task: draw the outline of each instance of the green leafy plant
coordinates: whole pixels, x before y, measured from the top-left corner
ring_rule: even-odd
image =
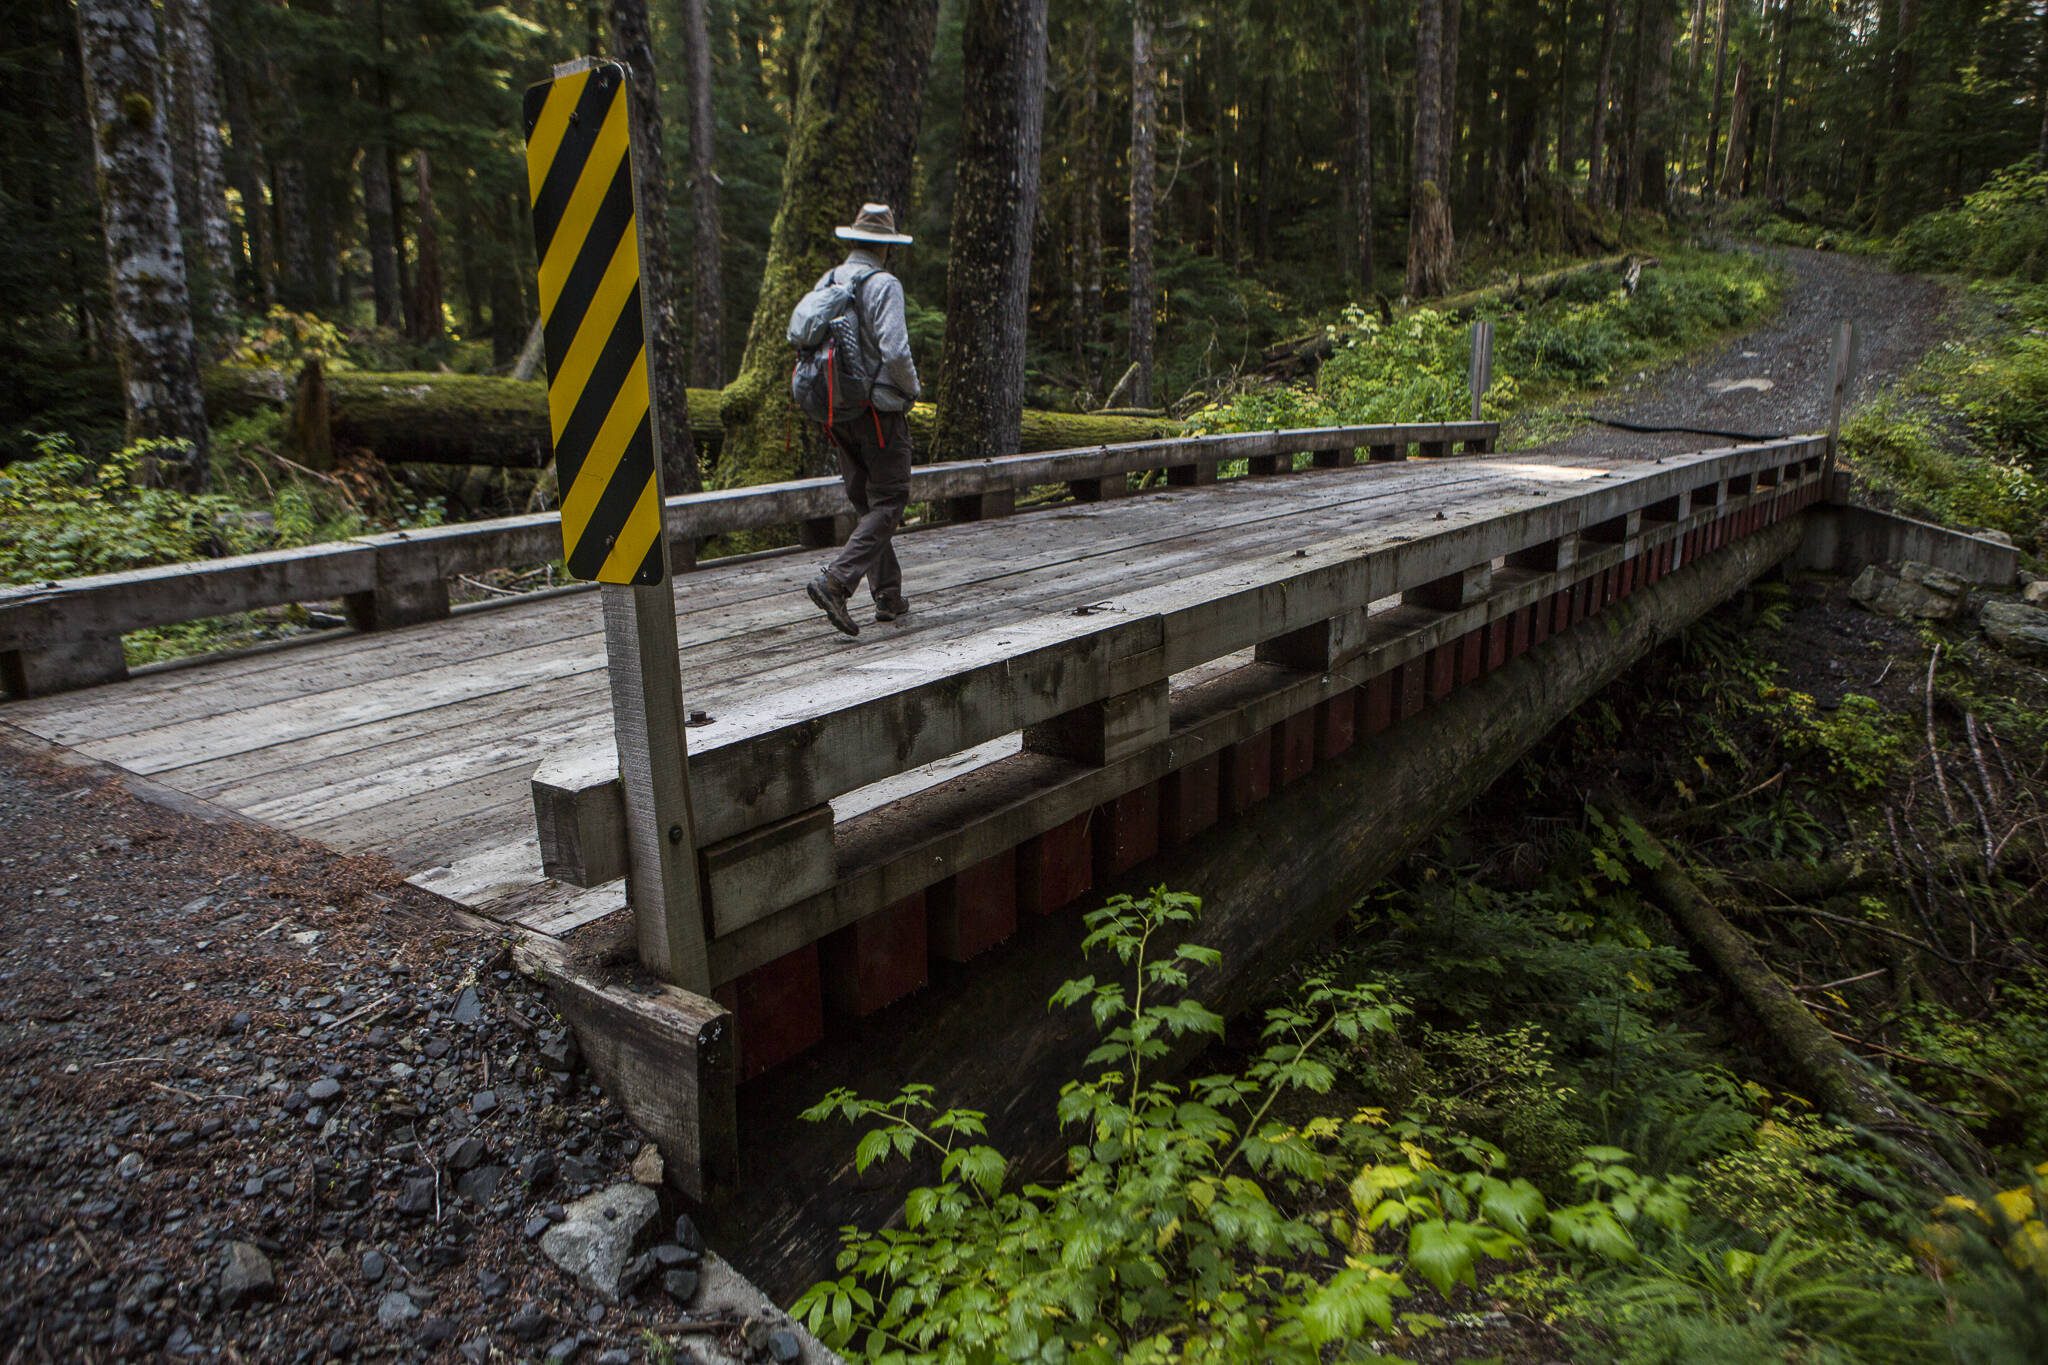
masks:
[[[1635,1256],[1631,1225],[1682,1221],[1683,1185],[1633,1176],[1611,1151],[1593,1150],[1572,1174],[1584,1198],[1555,1206],[1531,1183],[1506,1173],[1498,1147],[1408,1117],[1389,1125],[1379,1110],[1307,1114],[1338,1078],[1324,1052],[1386,1036],[1405,1010],[1378,984],[1345,986],[1318,974],[1266,1013],[1256,1049],[1240,1069],[1176,1083],[1157,1076],[1177,1047],[1222,1034],[1222,1019],[1187,993],[1194,971],[1218,965],[1214,951],[1177,938],[1199,913],[1197,899],[1158,888],[1141,900],[1121,895],[1088,917],[1087,949],[1113,954],[1124,975],[1066,982],[1053,1005],[1088,1010],[1101,1038],[1088,1063],[1103,1070],[1063,1087],[1057,1112],[1072,1137],[1065,1178],[1055,1185],[1013,1184],[1011,1163],[986,1141],[985,1114],[937,1107],[929,1087],[911,1084],[884,1101],[835,1090],[806,1115],[869,1125],[854,1150],[857,1169],[902,1159],[928,1162],[938,1180],[909,1192],[899,1228],[846,1231],[837,1279],[813,1286],[792,1310],[829,1344],[867,1360],[1316,1360],[1329,1344],[1370,1330],[1426,1332],[1438,1319],[1394,1311],[1418,1279],[1447,1294],[1474,1283],[1482,1261],[1521,1255],[1537,1239],[1564,1255]]]

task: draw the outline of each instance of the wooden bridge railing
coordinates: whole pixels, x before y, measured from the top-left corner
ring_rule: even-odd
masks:
[[[1134,791],[1430,655],[1429,672],[1410,671],[1403,686],[1447,690],[1469,667],[1459,649],[1499,666],[1512,642],[1543,637],[1579,619],[1602,593],[1625,593],[1819,498],[1827,438],[1806,437],[1682,456],[1590,479],[1585,490],[1539,500],[1509,496],[1452,517],[1442,530],[1391,543],[1329,542],[1116,598],[1084,612],[998,628],[965,639],[891,652],[885,668],[847,667],[830,686],[742,696],[691,737],[690,765],[713,984],[732,981]],[[614,757],[605,746],[545,763],[532,782],[544,862],[550,877],[596,887],[626,874],[623,804]],[[1022,754],[984,767],[978,814],[918,822],[906,813],[888,837],[851,847],[829,801],[1021,731]],[[1211,688],[1207,702],[1169,684],[1214,674],[1247,649],[1256,675]]]
[[[121,637],[126,632],[289,604],[340,599],[357,630],[391,628],[450,615],[449,579],[513,565],[545,563],[560,556],[559,515],[553,512],[354,538],[320,545],[0,589],[0,690],[23,697],[125,678]],[[1490,450],[1499,428],[1492,422],[1454,422],[1320,428],[1181,438],[914,467],[911,501],[941,505],[954,520],[1007,514],[1019,492],[1063,483],[1078,500],[1095,500],[1124,492],[1131,474],[1162,470],[1170,484],[1213,482],[1221,466],[1242,459],[1252,474],[1273,473],[1299,453],[1326,467],[1349,462],[1363,449],[1374,460],[1405,458],[1411,445],[1427,457]],[[679,564],[693,562],[696,543],[710,537],[796,525],[802,545],[833,544],[848,509],[837,478],[817,478],[671,497],[664,514]]]

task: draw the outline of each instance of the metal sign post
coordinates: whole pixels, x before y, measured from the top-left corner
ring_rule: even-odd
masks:
[[[1842,412],[1855,369],[1859,339],[1855,324],[1848,319],[1838,323],[1832,346],[1828,436],[1826,466],[1831,473],[1834,468],[1839,439]]]
[[[526,90],[524,112],[532,219],[539,264],[540,305],[565,557],[571,575],[601,583],[616,743],[624,792],[629,892],[641,960],[651,971],[686,989],[708,994],[710,983],[690,799],[669,551],[663,525],[662,425],[679,417],[651,406],[646,343],[650,302],[641,289],[638,190],[630,158],[630,105],[623,66],[585,58],[556,67],[551,79]]]
[[[1490,384],[1493,337],[1493,324],[1486,319],[1473,322],[1471,329],[1471,354],[1469,378],[1471,400],[1470,415],[1472,421],[1481,421],[1482,400]]]

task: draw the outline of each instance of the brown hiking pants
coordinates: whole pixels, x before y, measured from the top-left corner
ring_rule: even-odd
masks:
[[[849,500],[859,518],[847,543],[825,569],[830,579],[849,595],[865,577],[876,599],[901,596],[902,573],[890,541],[907,507],[912,456],[911,437],[905,414],[871,409],[831,425],[827,432]]]

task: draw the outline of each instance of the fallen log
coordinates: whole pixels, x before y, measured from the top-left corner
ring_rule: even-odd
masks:
[[[1699,951],[1703,959],[1749,1008],[1793,1079],[1822,1108],[1863,1128],[1894,1133],[1916,1128],[1868,1071],[1811,1013],[1795,992],[1780,979],[1746,936],[1729,923],[1669,849],[1645,829],[1642,837],[1658,862],[1645,873],[1651,896]]]
[[[545,390],[541,384],[500,377],[417,372],[328,371],[323,386],[336,448],[365,448],[389,463],[428,463],[538,469],[548,464],[551,452]],[[1153,439],[1178,433],[1181,424],[1164,417],[1141,418],[1028,410],[1022,416],[1019,453]],[[274,369],[222,366],[207,373],[208,410],[214,420],[294,404],[293,379]],[[702,459],[712,459],[721,441],[719,390],[690,389],[688,418]],[[927,447],[935,421],[932,406],[920,403],[910,414],[914,442]]]
[[[1461,316],[1490,303],[1534,297],[1538,301],[1553,297],[1571,280],[1590,273],[1638,271],[1655,263],[1654,259],[1630,253],[1620,253],[1431,300],[1418,300],[1414,306]],[[1336,334],[1329,329],[1275,343],[1262,353],[1260,373],[1267,378],[1291,381],[1310,377],[1335,352]],[[1393,314],[1382,299],[1379,306],[1383,321],[1392,322]]]

